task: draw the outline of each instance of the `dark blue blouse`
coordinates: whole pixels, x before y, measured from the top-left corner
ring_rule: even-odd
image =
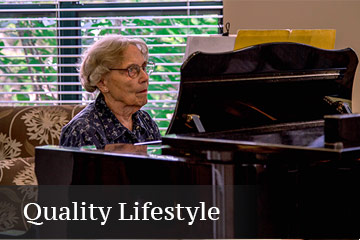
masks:
[[[133,132],[124,127],[111,111],[105,103],[104,96],[100,93],[96,100],[90,104],[73,118],[67,125],[63,127],[60,138],[60,146],[76,147],[92,145],[95,145],[97,149],[103,149],[106,144],[119,143],[133,143],[151,141],[160,140],[161,136],[157,125],[147,112],[140,110],[133,114],[132,118],[133,120]]]

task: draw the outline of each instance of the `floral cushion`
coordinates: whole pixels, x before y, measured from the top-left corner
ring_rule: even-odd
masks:
[[[23,207],[28,203],[33,202],[37,202],[38,198],[38,186],[28,186],[30,185],[17,186],[1,186],[0,189],[0,238],[8,236],[21,236],[26,233],[30,230],[31,226],[24,217],[23,211]],[[31,213],[32,215],[35,213]]]
[[[35,164],[34,157],[29,157],[27,158],[22,158],[4,159],[0,160],[0,181],[1,185],[37,185],[37,181],[34,170]]]
[[[22,208],[26,202],[37,200],[36,188],[37,182],[36,176],[34,171],[35,163],[35,146],[46,145],[58,145],[62,127],[66,124],[80,111],[86,106],[80,105],[66,106],[18,106],[14,107],[6,106],[0,106],[0,236],[20,236],[29,231],[30,227],[28,223],[23,219]]]
[[[37,184],[35,176],[31,176],[34,172],[34,166],[35,146],[46,145],[58,145],[62,127],[66,124],[80,111],[86,106],[83,105],[64,105],[60,106],[0,106],[0,185],[32,185]]]
[[[86,106],[78,105],[73,106],[67,105],[69,106],[21,106],[11,107],[4,106],[0,107],[0,159],[10,159],[20,157],[30,157],[35,155],[35,146],[46,145],[58,145],[61,129],[66,124],[81,110]]]

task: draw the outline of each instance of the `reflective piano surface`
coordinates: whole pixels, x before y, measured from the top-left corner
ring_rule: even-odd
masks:
[[[260,236],[274,236],[286,232],[292,237],[306,236],[309,232],[314,237],[334,237],[349,236],[359,226],[360,222],[352,220],[360,213],[358,188],[360,184],[359,151],[358,121],[352,122],[353,126],[332,124],[332,114],[348,114],[353,82],[358,62],[358,58],[352,49],[334,50],[324,50],[294,43],[269,43],[250,47],[239,51],[220,54],[209,54],[198,52],[189,57],[181,69],[181,83],[177,105],[167,134],[163,139],[163,144],[170,146],[163,152],[176,156],[190,156],[194,159],[221,164],[227,163],[232,166],[232,170],[226,172],[225,184],[256,184],[264,187],[258,198],[258,227],[256,231]],[[351,141],[347,141],[347,136],[357,135]]]
[[[130,153],[125,150],[96,151],[40,147],[36,149],[36,171],[40,184],[196,184],[230,186],[246,185],[260,187],[252,209],[253,215],[248,220],[254,228],[243,229],[244,222],[238,218],[241,196],[231,191],[223,192],[221,198],[228,216],[215,237],[232,238],[325,238],[358,238],[357,231],[360,223],[357,219],[360,213],[360,197],[358,191],[360,184],[360,148],[356,145],[327,144],[324,137],[324,115],[344,113],[348,111],[347,103],[351,100],[352,84],[358,61],[353,49],[335,50],[323,50],[296,43],[271,43],[254,46],[234,52],[218,54],[195,53],[188,58],[181,67],[181,81],[177,105],[167,133],[157,153]],[[63,155],[60,161],[59,152]]]

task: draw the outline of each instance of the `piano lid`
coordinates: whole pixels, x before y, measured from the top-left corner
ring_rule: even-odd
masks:
[[[181,80],[177,105],[167,133],[188,133],[202,131],[196,128],[191,119],[202,124],[204,131],[211,132],[261,126],[282,123],[312,121],[322,119],[324,115],[338,113],[336,104],[330,104],[332,100],[346,99],[351,101],[352,88],[355,71],[358,63],[358,59],[355,52],[349,48],[341,50],[325,50],[302,44],[294,43],[266,43],[231,52],[219,53],[209,53],[195,52],[184,62],[181,68]]]

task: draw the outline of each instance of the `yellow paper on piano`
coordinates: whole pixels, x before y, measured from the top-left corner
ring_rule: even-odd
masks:
[[[336,30],[332,29],[293,29],[295,30],[287,29],[278,30],[238,30],[237,36],[235,41],[234,50],[236,50],[254,45],[265,43],[276,42],[292,42],[301,43],[313,46],[318,48],[329,49],[334,49],[335,44]]]

